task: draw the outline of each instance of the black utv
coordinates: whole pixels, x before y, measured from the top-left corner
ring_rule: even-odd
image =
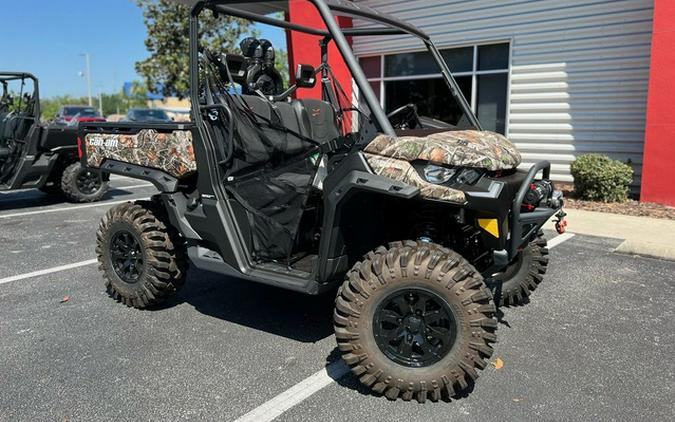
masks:
[[[89,202],[99,200],[107,190],[107,183],[97,170],[85,168],[80,163],[77,150],[77,128],[53,124],[48,125],[40,123],[40,104],[38,79],[29,73],[19,72],[0,72],[0,88],[2,95],[0,99],[0,191],[35,188],[49,194],[60,195],[73,202]]]
[[[542,162],[525,171],[519,170],[520,155],[511,143],[499,134],[483,131],[433,42],[419,29],[357,3],[338,0],[310,0],[306,6],[317,8],[327,29],[306,27],[254,13],[251,5],[215,0],[195,2],[190,21],[190,79],[193,122],[186,124],[93,124],[81,126],[83,163],[93,168],[150,181],[162,192],[148,201],[123,204],[111,209],[99,224],[96,250],[109,295],[131,307],[153,307],[183,286],[190,261],[196,268],[314,295],[337,289],[334,314],[335,335],[342,357],[362,383],[386,398],[421,401],[448,398],[466,389],[486,366],[496,339],[496,303],[521,303],[541,281],[548,260],[542,225],[556,214],[562,219],[562,199],[549,180],[550,163]],[[371,35],[409,35],[419,39],[448,86],[441,100],[458,110],[454,121],[442,122],[418,115],[414,103],[386,115],[352,51],[346,38]],[[273,65],[275,50],[267,40],[244,39],[240,55],[208,50],[198,38],[201,13],[235,16],[314,36],[317,48],[317,63],[297,65],[291,87],[286,89]],[[347,94],[329,65],[329,45],[335,44],[358,89],[358,99]],[[334,15],[347,15],[371,22],[372,26],[349,29],[338,28]],[[265,2],[283,9],[285,2]],[[319,98],[310,98],[316,84]]]

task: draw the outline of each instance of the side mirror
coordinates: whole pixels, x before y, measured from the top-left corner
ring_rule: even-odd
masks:
[[[296,84],[297,88],[313,88],[316,84],[316,71],[314,67],[310,65],[303,64],[299,64],[297,67],[295,76]]]

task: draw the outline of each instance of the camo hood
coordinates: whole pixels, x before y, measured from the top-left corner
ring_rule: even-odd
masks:
[[[450,131],[431,134],[425,137],[407,136],[396,137],[383,134],[379,135],[365,148],[364,152],[410,162],[419,160],[459,167],[482,168],[491,171],[506,170],[515,168],[521,163],[521,156],[513,144],[505,137],[497,133],[485,131],[465,130],[463,131]]]
[[[433,184],[423,179],[415,168],[407,161],[365,153],[364,156],[375,174],[402,182],[420,189],[420,195],[425,198],[462,204],[466,202],[466,198],[464,192],[446,186]]]

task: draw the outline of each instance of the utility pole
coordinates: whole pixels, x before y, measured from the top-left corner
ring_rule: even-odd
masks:
[[[116,110],[116,114],[120,114],[119,100],[120,96],[120,92],[118,91],[117,84],[117,71],[113,71],[113,90],[112,92],[116,99],[115,98]]]
[[[83,53],[78,56],[85,57],[86,66],[85,77],[87,82],[88,94],[88,104],[91,108],[92,104],[93,106],[92,95],[91,76],[90,57],[89,53]]]
[[[99,112],[101,116],[105,116],[103,114],[103,108],[102,93],[100,90],[98,96],[99,108]]]

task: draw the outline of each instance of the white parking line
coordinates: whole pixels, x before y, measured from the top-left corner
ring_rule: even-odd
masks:
[[[235,420],[235,422],[268,422],[273,420],[285,412],[303,401],[315,393],[328,386],[348,373],[350,368],[341,360],[330,364],[326,367],[268,401],[255,409]]]
[[[134,185],[126,186],[111,186],[111,189],[118,190],[130,189],[134,189],[146,187],[153,187],[154,185],[150,183],[147,183],[143,184]]]
[[[96,259],[89,260],[71,264],[64,265],[47,269],[32,272],[0,279],[0,285],[16,281],[49,274],[64,271],[94,264],[98,262],[97,258]]]
[[[111,190],[115,190],[134,189],[146,187],[153,187],[154,185],[150,183],[144,183],[146,184],[141,184],[125,186],[119,186],[117,185],[111,186]],[[35,192],[35,194],[28,197],[31,199],[38,198],[45,195],[37,190],[33,189],[23,189],[21,190],[11,191],[7,192],[3,192],[3,196],[8,195],[9,197],[9,193],[15,193],[24,192],[26,193],[31,192]],[[17,202],[17,198],[13,198],[0,198],[0,203]]]
[[[563,243],[564,242],[569,240],[575,236],[575,234],[571,233],[566,233],[559,235],[548,241],[547,244],[548,249],[551,249]]]
[[[141,200],[146,200],[150,198],[134,198],[120,201],[103,202],[92,204],[75,206],[55,208],[46,209],[19,213],[0,215],[0,219],[5,219],[24,216],[36,215],[40,214],[60,212],[69,211],[75,211],[81,209],[109,206],[120,204],[132,201]]]
[[[309,377],[244,415],[234,421],[237,422],[268,422],[275,419],[288,410],[302,402],[314,394],[338,380],[350,372],[344,361],[340,360],[329,365],[325,368]],[[548,242],[548,249],[554,248],[576,236],[571,233],[566,233],[555,237]]]

